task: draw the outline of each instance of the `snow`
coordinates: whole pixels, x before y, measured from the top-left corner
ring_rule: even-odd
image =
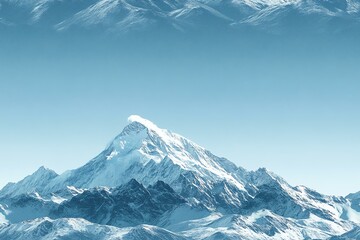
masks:
[[[154,183],[159,180],[167,182],[175,189],[180,191],[179,186],[173,185],[182,173],[189,172],[196,173],[202,183],[201,187],[224,180],[242,191],[246,192],[243,182],[239,178],[228,172],[229,169],[236,169],[236,166],[228,160],[217,157],[202,147],[180,135],[160,128],[150,121],[136,115],[133,115],[128,118],[129,124],[107,147],[104,151],[84,166],[73,170],[68,171],[50,180],[45,188],[44,193],[49,194],[56,191],[61,191],[64,185],[69,185],[79,188],[88,188],[102,186],[114,187],[126,183],[132,178],[139,180],[146,186]],[[134,169],[140,169],[134,173]],[[128,171],[132,171],[131,175]]]
[[[244,3],[249,6],[250,6],[255,9],[260,9],[265,7],[263,6],[270,6],[268,7],[275,6],[280,7],[278,6],[294,5],[298,4],[302,1],[300,0],[234,0],[234,3],[239,4],[244,4]]]
[[[152,122],[141,117],[136,115],[133,115],[128,118],[130,122],[137,122],[143,125],[150,131],[156,134],[155,138],[160,138],[158,139],[166,144],[160,144],[161,153],[166,153],[169,158],[176,164],[182,168],[186,170],[197,171],[201,173],[201,175],[208,175],[207,171],[213,174],[213,175],[229,181],[240,189],[244,189],[243,185],[236,180],[224,170],[222,166],[221,166],[209,156],[204,148],[181,136],[181,135],[172,133],[169,131],[158,127]]]
[[[347,195],[346,198],[351,199],[349,200],[360,199],[360,192],[355,192],[357,193],[352,193]]]
[[[0,227],[2,223],[3,224],[7,224],[8,222],[5,216],[1,213],[0,214]]]
[[[67,189],[72,193],[74,194],[72,195],[75,195],[83,193],[85,191],[83,189],[79,189],[73,186],[67,186]]]
[[[14,224],[2,229],[0,227],[0,239],[17,239],[40,240],[62,239],[62,238],[71,239],[75,237],[77,240],[79,236],[89,236],[98,237],[98,239],[115,239],[123,236],[130,230],[126,229],[122,230],[114,227],[102,226],[94,224],[82,219],[63,219],[53,220],[49,218],[39,218],[31,221],[27,221],[22,223]],[[112,238],[106,238],[106,236],[110,237]]]
[[[150,121],[134,114],[128,118],[130,124],[97,156],[82,167],[58,175],[51,170],[42,167],[33,174],[14,184],[9,185],[0,191],[0,197],[9,195],[13,197],[25,192],[32,198],[37,200],[35,204],[9,208],[0,204],[0,224],[13,223],[9,226],[0,228],[0,239],[10,233],[20,236],[13,239],[31,239],[32,234],[38,232],[38,227],[49,232],[46,239],[55,239],[59,237],[77,236],[75,234],[89,234],[98,240],[100,235],[107,239],[119,239],[146,234],[156,237],[169,236],[165,239],[193,239],[222,239],[227,237],[235,239],[299,239],[312,238],[325,239],[334,235],[340,235],[352,229],[356,224],[360,224],[360,213],[352,208],[351,199],[357,199],[358,194],[349,195],[348,199],[323,195],[303,186],[292,187],[282,178],[264,168],[249,172],[236,166],[228,160],[216,156],[204,148],[184,137],[165,129],[160,128]],[[169,184],[177,193],[196,187],[205,195],[186,197],[187,202],[166,212],[159,221],[159,226],[164,226],[167,230],[148,225],[143,225],[133,228],[118,228],[94,224],[81,219],[70,218],[53,220],[46,218],[53,206],[57,206],[73,196],[81,194],[87,189],[91,191],[104,190],[111,194],[111,187],[117,187],[133,178],[145,186],[153,184],[160,180]],[[273,193],[283,197],[280,202],[274,202],[274,206],[269,206],[268,201],[260,202],[258,207],[250,210],[239,208],[242,206],[241,193],[251,204],[251,200],[258,201],[256,194],[261,192],[262,185],[272,187]],[[205,206],[206,199],[217,194],[219,202],[239,207],[230,213],[225,211],[222,204]],[[190,185],[184,187],[183,182],[188,180]],[[285,209],[286,213],[279,213],[278,209]],[[243,214],[234,214],[243,209]],[[106,203],[99,203],[99,209]],[[20,222],[31,218],[31,221]],[[64,191],[66,196],[61,196]]]
[[[351,221],[355,223],[360,224],[360,212],[358,212],[351,207],[351,203],[347,202],[346,204],[337,204],[336,206],[339,214],[338,215],[340,218]]]
[[[7,220],[5,215],[9,213],[8,212],[0,203],[0,226],[3,224],[7,224],[8,222],[8,220]]]
[[[150,130],[154,131],[162,137],[166,138],[168,137],[161,133],[164,131],[158,127],[152,122],[146,119],[141,117],[138,115],[132,115],[128,117],[128,122],[130,123],[137,122],[143,125]]]
[[[265,210],[261,210],[253,213],[249,216],[247,216],[247,220],[248,224],[252,224],[254,223],[259,219],[264,217],[274,215],[271,212],[271,211],[264,209]]]
[[[36,192],[37,190],[42,189],[52,180],[56,177],[58,176],[58,174],[52,170],[44,167],[42,166],[36,171],[32,174],[26,177],[22,180],[15,184],[9,184],[4,187],[0,192],[0,197],[3,196],[14,196],[26,193]]]
[[[10,0],[6,2],[11,3],[11,8],[9,8],[24,14],[14,14],[20,16],[26,16],[21,18],[17,17],[12,18],[12,22],[7,21],[8,19],[0,18],[0,24],[19,26],[21,22],[30,26],[36,24],[43,24],[51,29],[55,29],[59,31],[65,31],[74,26],[91,30],[99,26],[105,30],[118,33],[125,32],[135,29],[145,29],[153,25],[165,23],[179,30],[183,31],[190,26],[202,25],[207,22],[209,16],[224,26],[233,26],[238,24],[245,25],[260,25],[267,22],[278,23],[284,18],[289,17],[282,13],[289,9],[295,10],[296,14],[315,15],[319,15],[319,20],[324,15],[330,18],[338,17],[344,19],[349,19],[356,24],[358,21],[358,15],[360,11],[360,3],[356,0],[344,0],[343,7],[336,0],[332,1],[297,0],[242,0],[222,1],[198,0],[170,1],[166,0],[158,1],[148,1],[104,0],[88,1],[85,3],[71,2],[71,6],[72,12],[62,11],[63,4],[57,5],[57,1],[49,0]],[[57,7],[60,11],[56,22],[50,21],[48,17],[50,11],[56,11]],[[138,121],[142,121],[143,119],[134,114],[130,120]],[[5,16],[12,14],[5,11]]]
[[[53,201],[55,203],[60,204],[68,199],[62,198],[63,197],[53,195],[52,197],[51,195],[51,201]]]
[[[42,198],[38,192],[34,192],[33,195],[34,193],[35,198],[37,198],[37,199],[42,201],[46,201],[43,197]]]
[[[111,159],[118,155],[118,151],[114,150],[115,151],[112,151],[110,155],[106,156],[107,161],[108,160],[112,160]]]
[[[75,218],[60,219],[54,220],[47,218],[39,218],[33,220],[6,226],[2,228],[0,225],[0,239],[19,240],[25,239],[30,240],[42,240],[65,239],[86,239],[109,240],[127,240],[125,239],[140,240],[144,239],[153,240],[161,239],[174,240],[185,240],[176,234],[158,227],[147,225],[141,225],[137,227],[129,228],[119,228],[110,226],[94,224],[83,219]]]
[[[170,230],[176,232],[185,231],[193,228],[199,226],[205,225],[210,223],[213,221],[222,217],[222,214],[218,213],[209,213],[208,211],[204,210],[197,210],[187,206],[183,206],[176,208],[167,218],[168,222],[166,226]]]
[[[180,231],[185,236],[194,239],[228,239],[224,236],[235,239],[243,239],[247,240],[260,239],[266,240],[270,239],[277,240],[288,240],[286,239],[302,240],[308,237],[312,239],[326,239],[330,236],[328,232],[332,228],[332,234],[339,235],[351,229],[351,225],[333,222],[331,221],[322,219],[314,215],[310,215],[309,219],[297,219],[285,218],[277,215],[268,210],[261,210],[252,213],[249,215],[239,215],[235,214],[223,215],[219,213],[214,213],[204,218],[186,221],[170,226],[169,229],[176,231]],[[275,229],[274,235],[267,235],[265,229]]]

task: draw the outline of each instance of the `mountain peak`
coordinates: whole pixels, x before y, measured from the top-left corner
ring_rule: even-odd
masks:
[[[153,185],[159,180],[163,181],[175,189],[180,191],[181,187],[181,177],[183,173],[189,172],[196,173],[197,178],[207,179],[207,182],[215,182],[224,180],[228,181],[242,191],[245,191],[243,181],[233,176],[228,170],[236,171],[237,167],[228,160],[216,156],[202,147],[180,135],[158,127],[152,122],[137,115],[133,115],[128,118],[129,123],[118,136],[115,137],[102,153],[80,168],[72,170],[58,177],[47,185],[43,192],[47,194],[52,192],[59,191],[68,185],[80,188],[88,188],[100,186],[116,187],[128,181],[132,178],[136,179],[145,186]]]
[[[43,166],[40,167],[40,168],[30,175],[29,175],[20,181],[19,182],[6,185],[3,189],[0,190],[0,196],[12,196],[21,194],[25,193],[29,193],[36,192],[43,189],[45,185],[47,185],[49,181],[50,181],[58,176],[58,174],[54,171]]]
[[[168,135],[172,135],[168,130],[159,128],[158,126],[149,120],[142,117],[138,115],[132,115],[128,117],[128,121],[130,124],[124,129],[130,128],[130,125],[132,129],[142,130],[145,128],[149,131],[156,134],[158,136],[164,141],[169,140],[167,141],[171,141],[170,139],[174,137]],[[141,129],[137,129],[140,127],[141,127]]]
[[[135,122],[139,123],[145,127],[151,130],[158,131],[163,131],[163,129],[161,129],[152,122],[149,120],[142,117],[138,115],[132,115],[128,117],[128,122],[131,123]]]
[[[346,197],[347,198],[351,200],[358,199],[360,198],[360,191],[357,192],[348,194]]]
[[[32,175],[39,174],[44,174],[48,173],[53,175],[57,175],[57,173],[55,171],[44,166],[42,166],[38,168],[39,169],[35,171]]]

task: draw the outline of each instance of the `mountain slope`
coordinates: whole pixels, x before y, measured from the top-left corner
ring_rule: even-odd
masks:
[[[124,184],[133,178],[146,186],[151,185],[160,180],[166,182],[178,193],[185,197],[192,197],[197,201],[207,199],[204,203],[209,207],[213,207],[217,200],[210,193],[224,181],[232,194],[227,196],[219,192],[219,198],[230,197],[227,202],[234,205],[239,206],[250,197],[247,189],[252,189],[252,185],[244,184],[239,174],[233,173],[245,171],[227,160],[216,156],[198,145],[177,134],[172,133],[167,130],[161,129],[149,121],[136,116],[129,117],[130,123],[111,143],[103,152],[82,167],[64,173],[51,180],[40,193],[45,195],[63,190],[67,186],[73,186],[77,188],[88,188],[100,186],[115,187]]]
[[[169,239],[185,238],[190,239],[290,239],[323,239],[355,232],[360,223],[360,213],[358,207],[358,194],[349,195],[347,198],[324,195],[303,186],[293,187],[280,177],[264,168],[251,172],[237,166],[225,158],[217,157],[207,150],[182,136],[160,128],[151,122],[138,116],[130,116],[128,126],[106,147],[104,151],[83,166],[59,175],[48,169],[41,168],[33,174],[16,183],[6,186],[0,193],[0,221],[1,225],[0,236],[7,236],[12,232],[19,233],[18,228],[27,229],[38,237],[38,228],[44,221],[46,235],[53,237],[61,231],[61,224],[70,235],[93,239],[95,235],[86,227],[80,233],[67,224],[76,218],[90,228],[99,228],[99,238],[110,239],[114,234],[108,229],[109,235],[100,233],[104,226],[95,224],[104,224],[116,227],[136,227],[121,229],[129,236],[119,239],[136,239],[145,234],[154,234]],[[142,227],[141,224],[150,224],[167,229],[171,232],[154,227],[155,233],[147,227]],[[66,234],[59,239],[68,239]],[[116,237],[118,229],[114,229]],[[59,220],[49,220],[48,217]]]
[[[44,167],[40,167],[37,171],[30,175],[26,177],[22,180],[16,183],[8,183],[0,192],[0,198],[3,197],[9,197],[16,196],[22,194],[35,192],[40,191],[42,191],[47,184],[52,180],[58,176],[58,174],[52,170],[48,169]]]
[[[195,239],[239,239],[250,240],[257,239],[261,240],[272,239],[326,239],[333,235],[341,234],[348,229],[352,229],[353,226],[340,221],[336,222],[322,219],[312,215],[307,219],[301,219],[285,218],[275,214],[267,210],[260,210],[248,215],[242,215],[232,214],[228,215],[214,214],[208,217],[179,223],[168,227],[169,230],[176,232],[180,231],[187,237]]]
[[[328,240],[359,240],[360,238],[360,227],[357,227],[355,228],[350,231],[343,234],[339,236],[332,237]]]
[[[356,192],[358,193],[353,193],[348,195],[346,198],[350,200],[352,208],[360,212],[360,192]]]
[[[200,0],[194,1],[187,0],[183,1],[173,0],[152,1],[148,0],[137,1],[127,0],[102,0],[78,1],[38,0],[34,1],[0,0],[0,23],[15,26],[36,26],[63,31],[68,29],[80,27],[86,29],[102,29],[120,32],[136,29],[150,28],[154,26],[161,26],[174,29],[180,29],[184,30],[195,27],[207,27],[211,28],[218,27],[226,27],[242,25],[259,25],[270,22],[273,26],[279,23],[294,22],[294,15],[300,22],[309,18],[309,22],[323,24],[331,19],[344,21],[348,23],[358,22],[360,5],[359,0],[331,0],[327,1],[309,0],[246,0],[230,1],[226,0],[214,1]]]
[[[168,185],[160,181],[153,185],[146,188],[135,180],[132,180],[126,184],[113,189],[93,189],[85,191],[69,200],[61,203],[59,207],[49,215],[54,218],[83,218],[92,222],[120,227],[136,226],[140,224],[150,224],[157,225],[160,219],[163,214],[185,204],[186,201],[172,190]]]
[[[47,218],[41,218],[12,225],[0,226],[0,239],[23,240],[23,239],[34,240],[49,240],[60,239],[67,240],[76,239],[91,240],[95,239],[102,240],[141,240],[145,239],[154,240],[162,239],[167,240],[182,240],[186,239],[166,230],[152,226],[143,225],[138,227],[121,229],[114,227],[94,224],[82,219],[62,219],[54,220]]]

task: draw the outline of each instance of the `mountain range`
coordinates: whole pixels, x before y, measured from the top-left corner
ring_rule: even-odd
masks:
[[[264,168],[253,171],[248,171],[221,157],[216,156],[206,149],[182,136],[165,129],[161,129],[148,120],[135,115],[129,117],[129,123],[100,154],[81,167],[58,174],[52,170],[42,167],[19,182],[7,184],[0,192],[0,239],[175,239],[360,239],[360,193],[355,193],[344,197],[328,196],[303,186],[292,186],[279,176]]]
[[[183,31],[202,28],[218,28],[241,29],[245,27],[253,27],[265,29],[277,28],[284,26],[298,30],[305,27],[325,29],[330,26],[335,31],[346,28],[355,29],[359,26],[360,14],[360,0],[354,0],[139,0],[28,0],[0,0],[0,26],[11,28],[19,26],[33,27],[41,29],[50,29],[56,31],[66,31],[70,29],[84,29],[89,30],[100,29],[112,32],[126,32],[134,30],[168,28]]]

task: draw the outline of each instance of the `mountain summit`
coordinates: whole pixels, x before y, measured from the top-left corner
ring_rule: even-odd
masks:
[[[339,236],[353,236],[360,224],[359,199],[355,194],[347,198],[323,195],[304,186],[293,187],[280,177],[264,168],[253,171],[248,171],[223,158],[216,156],[204,148],[182,136],[157,126],[149,120],[134,115],[129,117],[129,123],[100,154],[81,167],[67,171],[59,175],[51,170],[42,167],[33,174],[16,183],[9,184],[0,191],[0,238],[9,239],[21,239],[26,236],[36,236],[35,239],[64,238],[80,234],[77,226],[83,226],[83,234],[102,238],[96,235],[105,229],[112,229],[104,239],[111,239],[123,232],[121,239],[141,239],[141,236],[157,236],[149,239],[314,239],[326,239]],[[39,236],[39,228],[43,229],[44,236]]]
[[[43,166],[36,171],[32,174],[26,177],[22,180],[17,183],[9,183],[0,191],[0,195],[5,196],[13,196],[22,194],[35,192],[40,191],[42,191],[49,181],[50,181],[57,177],[58,175],[56,172]]]
[[[201,194],[211,190],[218,182],[225,182],[235,189],[243,192],[243,198],[250,197],[245,187],[244,179],[240,178],[241,174],[233,174],[243,171],[231,162],[223,158],[217,157],[207,150],[191,141],[179,135],[158,127],[150,121],[134,115],[129,117],[129,123],[117,137],[115,137],[105,150],[85,165],[77,169],[65,172],[48,182],[41,193],[46,194],[63,190],[65,186],[72,186],[78,188],[90,188],[100,186],[115,187],[134,179],[140,182],[146,186],[153,184],[160,180],[166,182],[179,193],[183,191],[186,184],[192,184],[185,182],[190,179],[197,182],[197,191],[188,194]],[[209,200],[210,205],[214,202]],[[248,186],[250,189],[254,187]]]

